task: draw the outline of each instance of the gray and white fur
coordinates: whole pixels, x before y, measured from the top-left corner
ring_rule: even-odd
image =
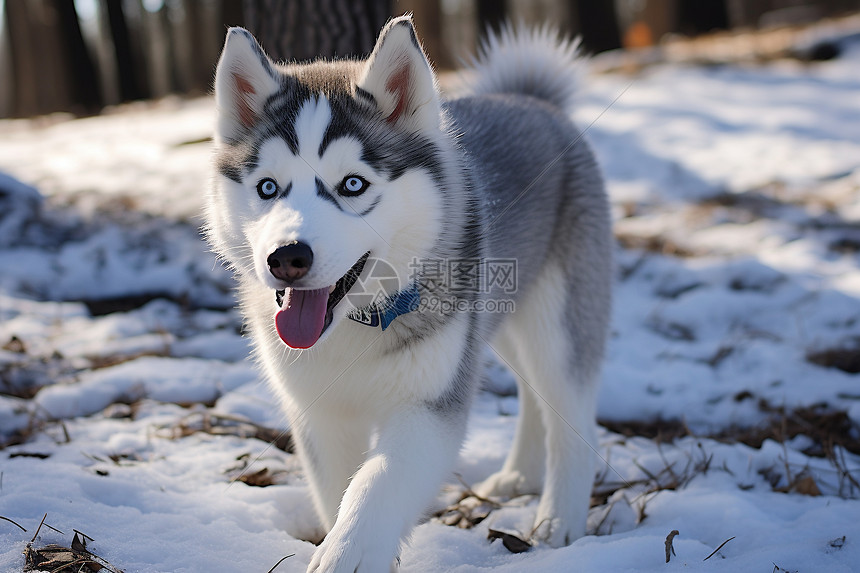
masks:
[[[483,496],[542,493],[535,521],[535,540],[557,547],[583,536],[595,467],[595,402],[610,312],[611,238],[608,202],[593,154],[570,118],[575,93],[576,48],[546,31],[505,31],[487,41],[472,70],[468,95],[445,102],[408,16],[388,22],[368,60],[273,64],[247,30],[231,28],[216,72],[216,177],[206,210],[208,240],[238,277],[241,304],[261,368],[280,399],[291,426],[325,536],[307,569],[316,572],[377,572],[393,567],[403,542],[451,473],[463,440],[470,403],[479,383],[481,349],[488,343],[510,365],[518,380],[520,411],[514,442],[504,466],[473,489]],[[415,285],[423,305],[398,317],[384,330],[349,320],[350,297],[337,301],[338,285],[352,286],[349,269],[367,274],[361,258],[366,254],[389,265],[402,285]],[[516,260],[515,312],[479,312],[499,290],[470,288],[469,277],[431,271],[431,264],[458,261]],[[383,289],[372,277],[362,276],[363,290]],[[443,310],[424,304],[433,299],[455,303]],[[313,310],[295,310],[301,301]],[[292,258],[277,258],[287,248]]]

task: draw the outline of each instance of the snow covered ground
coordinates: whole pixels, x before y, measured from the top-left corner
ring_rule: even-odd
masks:
[[[860,43],[845,42],[847,52],[837,60],[809,65],[790,60],[755,66],[654,66],[635,75],[609,74],[591,76],[578,116],[605,169],[613,201],[619,245],[613,328],[600,403],[600,457],[589,535],[564,549],[537,547],[518,555],[487,539],[490,528],[528,538],[537,500],[527,497],[506,502],[470,529],[450,527],[435,519],[419,526],[402,556],[402,571],[857,571],[860,567],[860,271]],[[0,519],[0,571],[21,571],[24,551],[45,513],[48,518],[32,548],[52,543],[70,546],[74,528],[90,537],[89,550],[125,572],[269,571],[286,554],[276,572],[303,571],[315,546],[302,540],[318,534],[299,465],[282,440],[269,444],[286,426],[247,356],[229,274],[218,266],[198,236],[200,206],[208,184],[212,101],[202,99],[130,106],[104,116],[72,121],[62,117],[0,123],[0,172],[0,205],[0,446],[0,516],[25,527]],[[458,471],[464,483],[474,483],[501,466],[518,410],[510,376],[488,350],[486,357],[487,390],[477,400]],[[464,488],[453,475],[436,509],[455,503]],[[468,498],[459,507],[471,522],[488,511],[486,505]],[[674,556],[665,564],[665,538],[675,529]],[[443,512],[442,521],[458,521],[456,512]]]

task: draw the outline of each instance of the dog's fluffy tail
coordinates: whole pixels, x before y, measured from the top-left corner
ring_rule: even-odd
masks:
[[[497,34],[488,34],[482,44],[477,57],[470,63],[471,73],[466,82],[473,94],[490,94],[511,93],[529,95],[546,101],[569,113],[573,108],[581,70],[580,43],[578,38],[573,40],[564,39],[551,27],[546,25],[535,29],[529,29],[521,25],[508,24]]]

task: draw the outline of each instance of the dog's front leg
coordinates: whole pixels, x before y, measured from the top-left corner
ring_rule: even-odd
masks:
[[[377,445],[353,478],[344,495],[335,525],[315,553],[308,568],[308,573],[378,573],[392,568],[401,540],[410,530],[434,496],[456,460],[465,427],[463,417],[448,419],[427,407],[403,408],[390,417],[379,430]]]
[[[298,415],[294,416],[293,436],[301,458],[318,515],[325,531],[329,531],[334,526],[343,495],[352,476],[360,466],[370,445],[370,425],[369,420],[356,416],[350,416],[338,411],[334,416],[329,408],[306,408],[304,416]]]

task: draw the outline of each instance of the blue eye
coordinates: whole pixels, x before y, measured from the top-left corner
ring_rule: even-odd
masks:
[[[256,189],[260,197],[265,200],[273,198],[278,194],[279,190],[278,184],[272,178],[263,178],[257,184]]]
[[[352,175],[345,178],[341,183],[338,190],[339,193],[344,196],[356,196],[365,192],[369,186],[369,182],[362,177],[356,175]]]

